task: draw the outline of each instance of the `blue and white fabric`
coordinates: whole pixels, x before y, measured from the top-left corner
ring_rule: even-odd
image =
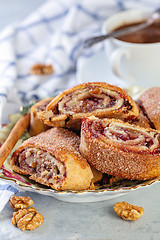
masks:
[[[13,24],[0,33],[0,124],[7,121],[8,115],[18,110],[20,106],[26,104],[31,100],[36,100],[41,99],[47,96],[52,96],[66,88],[68,88],[77,84],[76,74],[77,63],[77,59],[81,59],[89,58],[104,45],[100,44],[87,50],[83,48],[83,41],[87,38],[101,33],[101,27],[104,20],[108,17],[119,11],[136,8],[150,8],[154,9],[160,7],[159,0],[84,0],[52,0],[46,2],[23,21],[17,24]],[[35,63],[53,64],[55,70],[55,74],[48,76],[35,76],[29,74],[30,68]],[[8,200],[10,194],[15,193],[12,188],[0,184],[0,198],[2,207]],[[10,193],[7,198],[5,195],[6,191]]]

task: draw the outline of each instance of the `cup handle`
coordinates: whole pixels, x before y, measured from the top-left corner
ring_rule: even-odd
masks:
[[[135,80],[132,74],[130,73],[124,74],[122,73],[120,65],[121,65],[122,57],[125,57],[128,61],[131,58],[130,53],[127,49],[123,48],[119,48],[115,50],[112,54],[110,59],[111,67],[111,68],[113,72],[116,76],[129,82],[131,83],[129,84],[135,84]]]

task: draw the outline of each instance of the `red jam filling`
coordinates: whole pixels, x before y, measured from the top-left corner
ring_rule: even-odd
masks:
[[[116,143],[124,145],[123,149],[126,150],[128,146],[137,147],[139,147],[139,151],[141,152],[146,151],[144,152],[148,151],[153,154],[159,154],[160,152],[160,148],[159,139],[158,142],[158,146],[155,139],[157,135],[157,133],[154,134],[154,137],[153,135],[149,136],[148,132],[143,132],[136,129],[125,127],[117,126],[112,125],[110,128],[110,123],[109,123],[104,127],[102,123],[100,122],[95,122],[89,121],[88,124],[89,131],[93,134],[95,138],[99,138],[103,141],[104,139],[108,139]],[[141,148],[144,146],[146,149]],[[156,145],[154,149],[154,144],[156,144]],[[138,151],[138,149],[135,150]]]

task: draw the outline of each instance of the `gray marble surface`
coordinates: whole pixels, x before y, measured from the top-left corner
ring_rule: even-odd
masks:
[[[121,197],[101,202],[93,203],[70,203],[58,201],[51,197],[29,192],[21,193],[18,195],[29,196],[33,199],[35,203],[33,206],[37,208],[37,210],[43,214],[44,218],[43,224],[38,228],[32,231],[27,231],[23,232],[11,224],[11,220],[13,212],[8,203],[0,215],[0,239],[7,240],[19,239],[30,240],[30,239],[35,240],[41,239],[52,240],[110,240],[160,240],[160,184],[157,183],[142,190],[138,189]],[[144,215],[136,221],[127,221],[123,220],[116,215],[113,210],[113,205],[118,201],[126,201],[132,204],[135,204],[144,208]]]
[[[41,239],[46,240],[101,240],[160,240],[160,183],[157,183],[151,186],[141,189],[139,189],[121,197],[101,202],[91,203],[68,203],[59,201],[51,197],[41,195],[36,193],[26,192],[21,192],[20,195],[29,196],[33,199],[35,203],[34,205],[38,211],[42,213],[44,217],[44,221],[41,226],[33,231],[27,231],[23,232],[11,224],[11,220],[13,212],[8,203],[0,215],[0,240],[15,240],[19,239],[26,240],[37,240]],[[0,0],[0,30],[7,25],[22,19],[44,2],[44,0]],[[132,204],[135,204],[144,208],[144,215],[138,220],[134,222],[125,221],[116,216],[113,210],[113,205],[118,201],[126,201]]]

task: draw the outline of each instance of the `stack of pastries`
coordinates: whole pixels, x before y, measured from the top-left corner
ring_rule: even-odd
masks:
[[[67,90],[53,98],[43,100],[32,106],[31,111],[31,115],[30,132],[32,137],[25,141],[13,154],[10,160],[13,170],[21,174],[29,175],[29,177],[37,182],[51,187],[57,190],[74,190],[79,191],[89,189],[94,189],[94,183],[102,180],[104,174],[114,177],[118,179],[143,180],[151,179],[160,175],[160,131],[160,126],[159,121],[160,115],[160,88],[153,88],[143,93],[136,103],[125,91],[118,87],[101,82],[88,83],[81,84]],[[154,111],[152,106],[151,102],[154,102]]]

